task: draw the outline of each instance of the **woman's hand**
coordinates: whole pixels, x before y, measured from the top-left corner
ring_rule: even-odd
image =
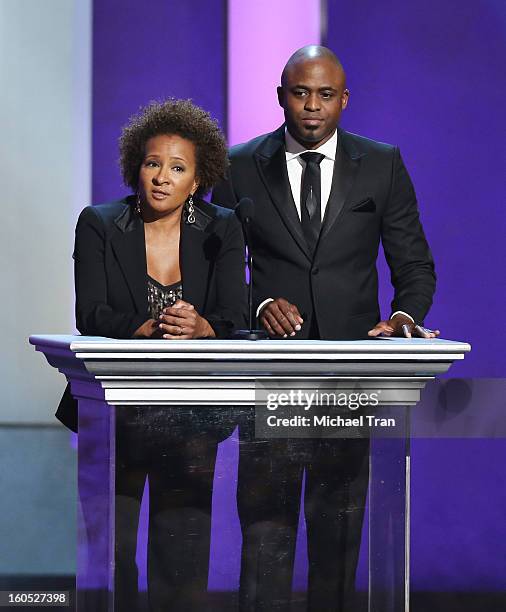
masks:
[[[172,307],[165,308],[159,318],[159,322],[158,327],[162,338],[167,339],[189,339],[215,337],[215,333],[208,321],[199,315],[194,306],[182,300],[178,300]]]
[[[149,319],[142,324],[134,333],[132,337],[135,338],[140,338],[159,339],[163,336],[159,328],[159,322],[153,319]]]

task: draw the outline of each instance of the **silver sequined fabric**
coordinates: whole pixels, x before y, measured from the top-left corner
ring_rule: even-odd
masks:
[[[180,281],[171,285],[164,286],[154,279],[149,276],[147,278],[148,300],[148,311],[152,319],[158,319],[163,309],[172,306],[178,299],[182,299],[183,292],[182,289],[182,282]]]

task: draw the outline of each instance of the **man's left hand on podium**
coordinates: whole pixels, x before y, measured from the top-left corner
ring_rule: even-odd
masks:
[[[440,331],[428,329],[416,324],[408,317],[401,313],[397,313],[393,317],[386,321],[381,321],[372,329],[367,334],[372,337],[383,336],[405,337],[407,338],[416,337],[420,337],[428,339],[434,338],[440,335]]]

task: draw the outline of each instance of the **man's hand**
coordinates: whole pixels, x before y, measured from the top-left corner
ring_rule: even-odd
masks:
[[[380,321],[373,329],[368,332],[369,336],[375,337],[380,335],[385,336],[391,336],[411,338],[412,337],[434,338],[440,335],[440,330],[431,330],[420,326],[413,323],[411,319],[401,314],[397,314],[387,321]]]
[[[172,307],[165,308],[159,318],[158,327],[162,335],[162,339],[191,339],[198,338],[215,337],[215,332],[205,318],[201,317],[195,309],[193,305],[182,300],[178,300]]]
[[[297,306],[293,305],[283,298],[277,298],[264,306],[259,315],[259,321],[271,337],[283,337],[294,336],[301,328],[303,320],[298,310]]]

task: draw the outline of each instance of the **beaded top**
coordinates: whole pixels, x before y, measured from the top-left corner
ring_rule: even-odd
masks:
[[[177,300],[182,299],[183,293],[181,280],[173,284],[164,286],[160,283],[148,275],[147,278],[148,311],[151,318],[158,319],[163,309],[172,306]]]

